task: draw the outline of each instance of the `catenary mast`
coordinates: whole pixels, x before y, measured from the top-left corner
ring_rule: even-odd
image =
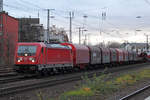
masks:
[[[3,10],[3,0],[0,0],[0,12],[4,11]]]

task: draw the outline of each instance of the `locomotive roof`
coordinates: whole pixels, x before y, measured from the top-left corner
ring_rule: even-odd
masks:
[[[44,43],[42,42],[18,42],[19,45],[44,45]]]
[[[46,46],[48,48],[58,48],[71,49],[69,46],[67,46],[59,44],[49,44],[41,42],[20,42],[17,44],[22,45],[39,45]]]
[[[61,48],[68,49],[72,49],[68,47],[70,46],[67,46],[59,44],[46,44],[45,43],[46,47],[51,48]]]
[[[68,45],[70,48],[70,45],[72,49],[84,50],[88,50],[88,47],[84,45],[77,44],[67,43],[62,43],[62,45]]]

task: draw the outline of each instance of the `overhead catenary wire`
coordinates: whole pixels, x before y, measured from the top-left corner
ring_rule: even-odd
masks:
[[[32,12],[33,15],[33,11],[38,9],[31,10],[33,9],[28,10],[30,9],[26,9],[16,6],[4,4],[4,6],[17,10],[22,11],[27,13]],[[63,22],[64,24],[64,22],[68,24],[68,21],[66,21],[68,20],[64,21],[60,19],[59,22]],[[73,23],[74,26],[79,26],[79,24],[77,24]],[[41,16],[45,18],[47,17],[43,15],[42,15]],[[68,18],[66,18],[62,16],[60,17],[62,17],[66,19]],[[58,14],[57,14],[58,16],[57,17],[61,16]],[[54,14],[56,14],[55,12]],[[57,20],[58,20],[58,19],[57,18]]]
[[[34,6],[35,8],[33,8],[33,10],[39,10],[40,9],[40,10],[44,10],[44,8],[41,7],[39,5],[37,5],[28,1],[25,1],[25,0],[20,0],[22,2],[32,6],[32,7]],[[89,14],[87,14],[89,16],[94,18],[99,18],[97,16],[89,15]],[[64,10],[57,10],[62,13],[62,12],[65,12],[66,13],[67,11],[64,11]],[[64,16],[62,16],[61,14],[59,14],[59,17],[60,15],[64,18]],[[79,12],[77,9],[76,12]],[[81,13],[83,14],[82,12],[80,12]],[[36,8],[36,9],[35,9]],[[38,9],[37,8],[38,8]],[[58,14],[58,13],[57,13]]]
[[[37,11],[38,13],[38,10],[44,11],[45,9],[42,7],[30,1],[20,0],[20,2],[21,2],[25,5],[29,5],[27,6],[31,5],[31,7],[27,8],[29,7],[23,8],[19,7],[10,5],[8,6],[7,4],[7,7],[9,7],[20,10],[25,10],[23,11],[27,13]],[[60,17],[64,19],[68,22],[66,19],[68,19],[64,16],[62,15],[66,15],[68,11],[64,10],[59,10],[55,9],[57,10],[53,13],[57,15],[56,17]],[[99,27],[94,24],[90,24],[92,23],[88,24],[87,23],[87,28],[92,31],[98,31],[99,29],[97,28]],[[85,14],[89,17],[93,19],[91,20],[95,19],[93,20],[97,19],[95,20],[99,19],[99,17],[95,15],[87,14]],[[73,25],[76,26],[80,26],[81,25],[81,21],[77,21],[75,18],[74,20],[76,20],[76,21],[73,21]],[[108,21],[106,22],[105,20],[105,22],[113,27],[118,29],[119,27],[113,24]],[[75,10],[75,12],[79,13],[80,11],[80,14],[84,15],[85,13],[82,11]],[[33,8],[31,9],[28,8]],[[79,17],[78,15],[77,17]],[[60,20],[62,20],[61,18]]]
[[[76,17],[76,15],[74,18],[73,25],[78,26],[78,27],[83,25],[83,23],[82,22],[77,20]],[[88,28],[96,31],[100,29],[97,28],[92,26],[91,25],[95,25],[90,23],[90,25],[85,25],[88,27]],[[57,12],[54,12],[54,14],[59,15],[57,16],[61,17],[65,19],[68,19],[68,17],[66,17],[61,14]],[[65,12],[65,11],[64,10],[64,12]]]
[[[19,11],[23,11],[27,13],[37,11],[34,9],[29,9],[16,6],[12,5],[8,4],[10,5],[6,4],[4,4],[5,7],[11,8]]]
[[[39,9],[37,10],[47,10],[43,8],[38,5],[35,4],[28,1],[22,0],[18,0],[20,1],[27,4],[32,6],[33,8],[33,6],[37,8]]]
[[[150,1],[148,0],[143,0],[149,5],[150,5]]]

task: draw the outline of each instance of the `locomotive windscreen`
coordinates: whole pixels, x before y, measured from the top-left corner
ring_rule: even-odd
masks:
[[[19,46],[18,49],[18,55],[21,56],[25,56],[23,55],[28,56],[32,56],[36,54],[36,52],[37,46]]]

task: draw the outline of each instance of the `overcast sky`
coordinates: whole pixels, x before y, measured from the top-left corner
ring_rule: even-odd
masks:
[[[89,41],[93,44],[95,44],[103,41],[107,42],[110,41],[125,42],[123,41],[127,40],[130,42],[145,42],[145,38],[144,34],[150,34],[150,0],[4,0],[4,10],[8,12],[9,12],[10,15],[17,17],[36,17],[38,16],[38,12],[39,10],[41,20],[41,24],[44,24],[45,27],[46,25],[47,12],[43,9],[55,9],[51,14],[56,17],[55,18],[51,20],[51,25],[54,24],[59,27],[64,27],[68,32],[69,28],[69,11],[74,11],[73,27],[73,31],[74,35],[73,36],[74,42],[78,42],[78,31],[77,27],[83,26],[83,22],[84,23],[86,28],[88,31],[83,33],[87,34],[91,34],[88,36],[90,36]],[[101,13],[106,11],[106,21],[105,19],[102,23]],[[83,15],[87,15],[88,17],[84,20]],[[102,32],[101,36],[99,35],[101,29],[103,31]],[[141,18],[136,18],[137,16],[141,16]],[[142,30],[140,31],[135,31],[137,30]]]

